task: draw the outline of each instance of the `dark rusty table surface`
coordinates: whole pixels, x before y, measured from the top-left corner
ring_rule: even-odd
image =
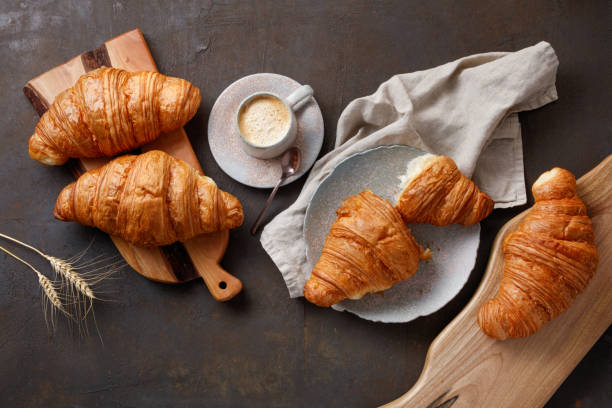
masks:
[[[88,256],[117,253],[109,238],[96,230],[54,220],[52,212],[56,195],[73,178],[66,167],[46,167],[28,158],[27,141],[38,118],[20,89],[29,79],[136,26],[142,29],[161,72],[189,79],[202,90],[203,100],[199,112],[185,128],[206,173],[243,202],[246,222],[242,228],[233,231],[222,266],[243,280],[245,291],[229,303],[216,303],[201,280],[173,287],[148,281],[128,268],[104,286],[114,302],[96,302],[95,314],[103,345],[90,324],[91,335],[81,338],[60,322],[55,334],[45,328],[36,276],[19,263],[1,255],[0,298],[0,404],[4,406],[137,407],[196,406],[369,407],[392,400],[408,390],[419,376],[429,344],[467,303],[483,275],[492,240],[501,226],[525,207],[496,211],[483,223],[477,264],[463,290],[442,310],[404,325],[372,323],[349,314],[316,308],[301,299],[290,299],[280,273],[248,230],[269,192],[239,185],[223,173],[212,158],[205,133],[209,111],[220,92],[239,77],[258,72],[277,72],[313,86],[324,116],[326,135],[322,153],[331,150],[339,114],[351,100],[374,92],[378,85],[394,74],[429,68],[473,53],[517,50],[544,40],[552,44],[560,60],[557,82],[559,101],[521,115],[527,184],[531,185],[540,173],[558,164],[581,176],[611,152],[612,66],[610,34],[612,9],[607,1],[385,1],[220,2],[3,0],[0,5],[1,121],[0,168],[0,231],[25,240],[58,257],[71,257],[96,237]],[[612,332],[609,328],[551,399],[546,407],[612,407]],[[267,220],[295,200],[302,184],[297,182],[280,190]],[[16,248],[18,253],[32,259],[32,254]]]

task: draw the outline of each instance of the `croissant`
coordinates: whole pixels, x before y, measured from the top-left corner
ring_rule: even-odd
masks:
[[[105,156],[112,156],[120,152],[131,150],[155,139],[162,133],[170,132],[181,127],[195,115],[200,103],[200,91],[189,82],[182,79],[170,77],[158,73],[145,71],[132,73],[121,69],[103,67],[92,71],[80,77],[73,87],[66,90],[58,95],[48,111],[40,119],[33,134],[29,140],[29,156],[47,165],[61,165],[71,158],[91,158]]]
[[[479,310],[478,322],[485,335],[502,340],[511,337],[523,337],[535,333],[546,323],[567,309],[575,297],[584,290],[595,271],[598,263],[598,253],[594,243],[594,232],[584,204],[576,193],[576,181],[572,173],[563,169],[555,168],[540,176],[533,186],[532,191],[536,202],[515,232],[506,237],[502,245],[505,261],[502,281],[495,298],[485,303]]]
[[[387,201],[366,190],[343,201],[337,212],[337,218],[333,224],[325,241],[322,253],[304,289],[304,295],[307,300],[319,306],[328,307],[346,298],[359,299],[368,293],[386,290],[398,282],[408,279],[416,272],[419,260],[431,258],[430,250],[424,251],[415,240],[399,215]]]
[[[122,156],[101,167],[87,172],[62,190],[57,199],[54,212],[56,218],[63,221],[74,221],[87,226],[94,226],[112,235],[118,236],[129,242],[142,246],[165,245],[188,239],[200,234],[238,227],[243,223],[243,214],[240,202],[230,194],[219,190],[213,180],[200,174],[186,163],[160,151],[151,151],[137,156],[131,155]]]
[[[406,223],[427,223],[439,226],[446,226],[452,224],[472,225],[487,217],[493,209],[494,202],[488,195],[480,191],[476,185],[459,171],[454,161],[450,157],[427,154],[417,158],[410,163],[405,174],[400,177],[400,192],[397,196],[395,206]]]

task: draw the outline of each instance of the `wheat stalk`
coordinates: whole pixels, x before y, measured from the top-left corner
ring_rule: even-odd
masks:
[[[64,279],[68,281],[77,291],[91,300],[95,298],[94,294],[89,285],[79,274],[74,271],[74,265],[71,263],[61,259],[47,255],[36,248],[30,245],[4,234],[0,233],[0,236],[23,246],[34,251],[49,261],[55,273],[60,275]],[[76,260],[81,259],[77,255]]]
[[[45,276],[41,273],[35,270],[38,276],[39,283],[47,297],[50,301],[53,306],[62,311],[65,312],[65,311],[59,298],[59,296],[54,286],[50,280]]]
[[[53,307],[61,311],[67,315],[70,315],[65,309],[60,299],[60,297],[56,289],[54,284],[45,276],[33,266],[29,263],[11,252],[0,245],[0,249],[17,260],[26,265],[34,272],[37,274],[39,283],[43,291],[47,298],[50,302]]]
[[[54,271],[59,274],[63,277],[76,288],[78,292],[92,300],[95,298],[94,294],[86,280],[82,278],[79,274],[74,271],[74,266],[70,263],[61,259],[50,256],[44,256],[50,263]]]
[[[54,311],[59,310],[76,323],[80,334],[88,334],[86,319],[90,311],[95,324],[95,316],[93,312],[93,299],[100,300],[91,288],[121,269],[126,265],[124,261],[109,262],[109,258],[105,258],[101,255],[85,262],[80,261],[92,244],[93,240],[85,250],[67,260],[62,259],[48,255],[28,244],[1,233],[1,237],[18,244],[35,252],[49,262],[56,276],[61,276],[61,285],[58,289],[64,289],[59,293],[54,282],[49,279],[29,263],[2,247],[0,249],[26,265],[36,273],[44,296],[49,301],[42,304],[46,322],[48,326],[47,313],[47,305],[51,303],[51,322],[54,327]]]

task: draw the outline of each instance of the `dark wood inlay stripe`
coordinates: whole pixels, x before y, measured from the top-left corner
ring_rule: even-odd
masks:
[[[41,116],[47,111],[50,105],[46,99],[39,94],[37,90],[28,83],[23,87],[23,91],[25,95],[33,106],[37,113]]]
[[[81,60],[84,68],[86,72],[88,72],[103,66],[110,67],[111,65],[109,54],[105,44],[102,45],[102,46],[94,50],[81,54]]]
[[[178,242],[170,245],[159,247],[163,254],[170,264],[172,270],[178,281],[183,282],[192,280],[199,277],[199,276],[190,258],[188,253],[182,243]]]

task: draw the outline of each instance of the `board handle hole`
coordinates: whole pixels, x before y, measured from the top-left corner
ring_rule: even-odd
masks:
[[[220,283],[219,281],[219,288],[224,289],[228,288],[227,287],[227,283],[225,281],[221,281]]]

